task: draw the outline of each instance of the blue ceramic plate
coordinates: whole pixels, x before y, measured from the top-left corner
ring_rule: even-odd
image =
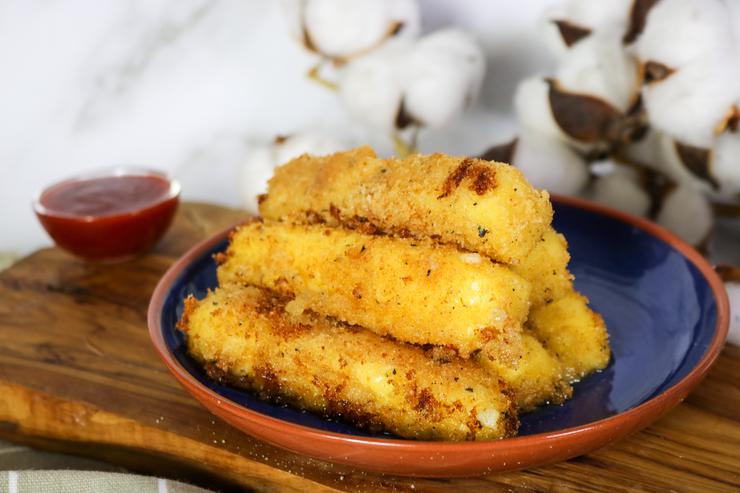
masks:
[[[590,299],[592,308],[603,316],[607,324],[613,356],[608,368],[574,385],[573,398],[562,405],[549,405],[522,416],[519,437],[488,444],[499,445],[531,438],[557,436],[560,432],[579,430],[605,433],[603,427],[592,425],[614,421],[613,417],[624,416],[640,409],[670,389],[677,396],[651,412],[632,413],[643,427],[677,402],[696,384],[718,353],[727,332],[727,305],[721,283],[712,270],[697,253],[668,233],[645,221],[576,200],[557,199],[554,203],[555,212],[554,227],[567,238],[572,259],[569,267],[576,278],[575,287]],[[200,298],[217,285],[215,264],[211,255],[226,249],[227,241],[223,235],[202,246],[183,263],[174,266],[157,289],[150,308],[150,327],[155,343],[168,364],[187,388],[197,387],[201,402],[204,393],[224,399],[248,411],[251,418],[256,414],[273,418],[295,430],[314,430],[316,436],[356,438],[377,447],[380,442],[418,444],[434,444],[399,439],[389,435],[369,435],[347,423],[328,420],[317,415],[263,402],[248,392],[220,385],[212,381],[186,353],[183,334],[175,328],[183,308],[183,299],[191,293]],[[563,454],[543,460],[534,458],[530,464],[561,458]],[[375,469],[373,463],[348,462]],[[622,433],[607,433],[612,440]],[[239,420],[225,418],[234,424]],[[279,444],[295,450],[289,444]]]

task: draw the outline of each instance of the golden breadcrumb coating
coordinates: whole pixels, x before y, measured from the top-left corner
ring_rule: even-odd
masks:
[[[531,311],[528,324],[545,347],[557,356],[565,367],[566,373],[571,380],[577,380],[592,372],[606,367],[610,358],[610,350],[608,342],[608,335],[603,318],[588,306],[588,299],[577,292],[573,291],[564,297]]]
[[[234,230],[227,251],[217,255],[219,287],[200,301],[188,297],[179,327],[186,332],[189,352],[214,379],[253,391],[263,398],[347,421],[371,431],[387,431],[406,438],[459,441],[494,439],[515,435],[518,426],[517,413],[572,397],[571,383],[607,366],[611,355],[604,319],[588,307],[588,300],[574,289],[567,240],[550,226],[553,213],[547,192],[534,189],[516,168],[500,163],[439,154],[380,160],[368,146],[353,150],[322,157],[304,155],[278,168],[259,204],[262,216]]]
[[[570,260],[567,242],[563,235],[550,228],[548,229],[529,254],[518,265],[512,266],[513,270],[531,283],[531,308],[533,309],[565,296],[573,290],[572,276],[567,267]]]
[[[323,221],[330,225],[342,225],[352,227],[374,227],[384,232],[432,238],[444,243],[451,243],[508,264],[518,264],[531,250],[544,234],[552,219],[552,209],[547,192],[534,189],[519,170],[509,165],[472,158],[447,156],[442,154],[413,155],[405,159],[378,159],[369,147],[361,148],[324,157],[304,155],[278,168],[269,183],[268,194],[261,198],[260,211],[265,219],[302,222]]]
[[[353,424],[374,431],[384,430],[406,438],[456,441],[495,439],[512,435],[518,425],[515,410],[495,378],[471,361],[458,358],[442,365],[427,357],[421,348],[388,340],[365,330],[307,314],[296,317],[284,311],[284,301],[266,290],[232,285],[219,288],[200,301],[192,297],[187,299],[180,327],[186,333],[189,353],[207,369],[211,377],[230,384],[258,392],[261,397],[329,416],[350,420]]]
[[[240,227],[233,233],[228,251],[219,259],[218,278],[221,286],[235,283],[261,286],[296,298],[288,306],[289,311],[299,313],[306,309],[350,323],[360,325],[380,335],[389,335],[402,342],[453,347],[464,357],[481,349],[488,355],[504,362],[521,356],[521,330],[529,312],[530,284],[509,269],[475,253],[463,252],[452,246],[435,244],[427,240],[364,234],[356,231],[317,225],[296,225],[255,221]]]
[[[569,383],[568,376],[562,363],[550,352],[527,330],[523,337],[524,353],[518,364],[514,367],[505,365],[479,354],[476,358],[480,365],[495,375],[511,389],[516,405],[520,411],[527,411],[545,403],[559,404],[572,396],[572,388]]]

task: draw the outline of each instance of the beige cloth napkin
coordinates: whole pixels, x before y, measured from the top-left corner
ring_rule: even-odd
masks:
[[[123,468],[88,459],[67,455],[40,451],[0,440],[0,493],[85,493],[89,492],[114,493],[118,492],[169,493],[199,493],[208,491],[187,484],[168,480],[129,474]]]
[[[199,493],[207,491],[190,485],[164,479],[128,474],[94,471],[43,470],[45,471],[8,471],[0,472],[0,493],[127,493],[131,492],[150,493]]]

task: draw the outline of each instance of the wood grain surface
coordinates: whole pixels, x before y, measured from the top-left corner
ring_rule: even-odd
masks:
[[[589,455],[545,467],[478,478],[449,480],[401,478],[374,474],[298,456],[250,438],[209,414],[175,382],[150,346],[146,325],[146,308],[156,282],[174,260],[196,242],[244,218],[243,212],[202,204],[183,204],[173,228],[153,253],[132,262],[115,265],[89,265],[53,248],[38,251],[0,274],[0,438],[44,448],[97,458],[142,472],[189,480],[213,489],[288,492],[357,491],[688,491],[739,491],[740,478],[740,347],[726,347],[708,377],[686,401],[648,429]]]

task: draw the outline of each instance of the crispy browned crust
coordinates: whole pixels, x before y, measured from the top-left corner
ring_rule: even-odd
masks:
[[[426,357],[423,349],[381,338],[364,330],[311,314],[295,317],[284,312],[285,298],[268,291],[245,287],[229,287],[211,293],[201,302],[190,297],[180,326],[188,333],[187,342],[190,354],[200,361],[210,378],[222,383],[252,391],[263,399],[312,411],[333,419],[341,419],[373,432],[386,431],[409,438],[456,440],[490,439],[514,435],[518,423],[515,410],[501,383],[473,363],[454,356],[446,363],[438,364]],[[356,372],[371,369],[371,373],[361,373],[372,380],[378,375],[373,368],[387,368],[388,385],[383,384],[379,395]],[[484,409],[496,409],[496,429],[479,421]],[[250,344],[247,352],[231,352],[235,344]],[[246,372],[239,370],[245,366],[252,368]]]
[[[489,164],[482,161],[471,158],[464,158],[457,167],[452,170],[443,183],[441,193],[438,197],[440,199],[447,197],[456,189],[461,185],[464,180],[468,179],[468,188],[480,196],[485,195],[489,190],[493,190],[496,185],[496,172]]]
[[[278,168],[270,181],[268,195],[260,205],[260,211],[266,219],[315,223],[319,221],[351,228],[373,228],[390,234],[432,238],[509,263],[518,263],[531,250],[551,221],[552,211],[546,192],[535,190],[528,184],[519,170],[506,165],[468,157],[454,157],[441,154],[414,155],[404,159],[378,159],[370,148],[365,147],[324,157],[302,156]]]
[[[240,270],[246,258],[235,259],[236,230],[229,235],[231,248],[213,256],[219,265],[219,278],[238,263],[228,293],[241,289],[249,293],[239,310],[246,315],[237,332],[249,331],[249,319],[256,320],[254,328],[273,348],[262,347],[248,372],[241,371],[247,354],[229,354],[228,340],[239,345],[230,330],[220,327],[220,338],[206,338],[202,320],[192,321],[202,303],[188,297],[179,328],[189,332],[190,350],[214,380],[255,392],[263,399],[316,412],[330,418],[343,420],[373,432],[386,431],[410,438],[472,440],[515,435],[518,424],[516,409],[526,412],[542,404],[560,404],[572,396],[571,382],[607,365],[609,348],[603,319],[586,306],[587,301],[573,292],[566,241],[550,227],[552,212],[546,192],[534,190],[515,168],[468,157],[456,158],[440,154],[381,160],[367,147],[319,158],[305,155],[278,169],[270,185],[270,193],[259,196],[260,209],[267,219],[250,218],[249,223],[317,226],[318,233],[305,248],[329,249],[329,244],[346,244],[348,230],[372,237],[395,237],[409,241],[416,251],[408,259],[418,258],[420,245],[455,246],[456,255],[468,255],[472,251],[488,257],[496,264],[505,264],[533,286],[527,302],[531,308],[526,339],[518,318],[498,327],[475,324],[479,346],[462,348],[448,341],[409,340],[435,324],[427,320],[415,329],[404,332],[375,327],[373,319],[354,320],[348,313],[366,312],[368,299],[387,283],[368,283],[369,274],[348,283],[341,310],[333,311],[319,296],[299,298],[305,286],[295,285],[297,266],[274,266],[251,277]],[[452,389],[460,377],[450,378],[448,367],[464,367],[474,381],[487,376],[500,405],[496,437],[483,424],[491,413],[465,399],[453,399],[422,381],[430,375],[444,375]],[[387,365],[398,351],[410,351],[406,362],[396,362],[402,382],[389,378],[404,391],[395,399],[372,398],[358,401],[353,391],[363,380],[353,370],[368,362]],[[338,356],[334,369],[319,368],[322,361],[281,348],[320,335],[332,330],[339,340],[350,333],[365,350],[359,357],[350,350]],[[369,260],[364,239],[354,247],[349,240],[346,250],[318,260],[308,277],[331,278],[321,267],[345,259],[360,267]],[[276,252],[286,241],[303,244],[298,234],[275,242],[268,255],[256,255],[249,261],[255,266],[267,265],[272,257],[293,259],[301,250]],[[403,274],[404,266],[392,265],[387,269],[406,284],[399,292],[407,292],[416,281],[432,275],[433,267]],[[210,323],[220,326],[234,307],[209,306]],[[328,282],[329,286],[339,285],[357,270],[352,268]],[[351,323],[361,323],[378,334],[368,346],[367,330]],[[426,304],[406,300],[396,305],[418,307]],[[395,329],[410,317],[395,318],[390,326]],[[453,285],[454,275],[434,282]],[[401,254],[387,251],[381,257],[390,259]],[[258,284],[263,288],[257,293],[248,284]],[[458,312],[446,327],[460,319]],[[405,342],[426,344],[415,348]],[[450,415],[457,424],[449,427]]]
[[[428,240],[416,240],[366,234],[322,225],[298,225],[267,222],[240,227],[232,239],[228,259],[217,268],[220,285],[237,284],[257,285],[296,298],[289,311],[298,313],[307,308],[352,324],[358,324],[380,335],[389,335],[403,342],[453,346],[465,358],[478,349],[512,363],[520,355],[516,352],[529,307],[530,284],[507,267],[491,262],[487,258],[460,252],[457,248],[438,244]]]

